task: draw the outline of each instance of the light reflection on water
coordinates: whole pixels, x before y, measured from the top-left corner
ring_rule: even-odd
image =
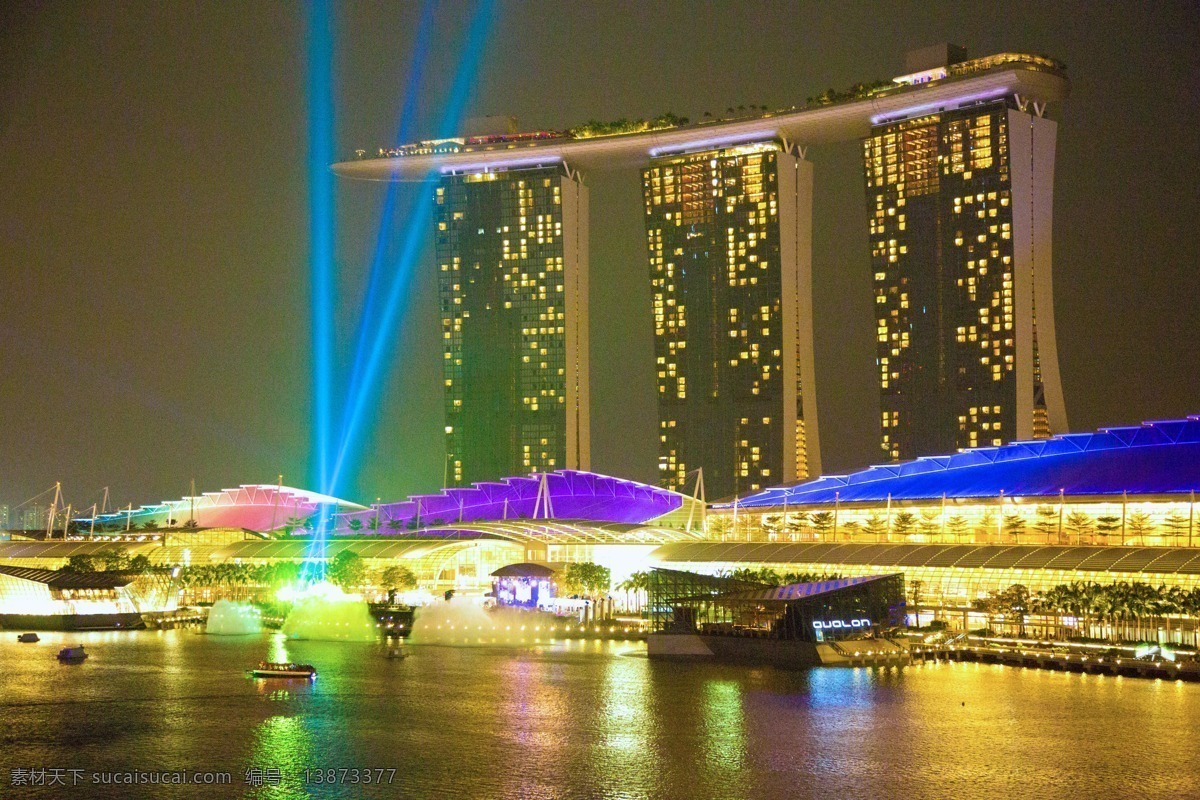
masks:
[[[36,767],[118,771],[161,769],[222,770],[232,773],[233,788],[175,788],[171,798],[250,797],[272,800],[312,797],[636,798],[905,797],[1200,798],[1200,757],[1194,744],[1195,720],[1200,718],[1200,685],[957,664],[793,672],[709,664],[676,664],[648,661],[640,644],[575,641],[518,648],[410,646],[411,658],[385,659],[375,644],[285,641],[276,636],[214,637],[171,631],[72,635],[46,634],[41,645],[24,645],[5,635],[0,644],[0,797],[62,797],[71,792],[12,788],[9,769]],[[303,785],[303,768],[396,769],[391,787]],[[252,681],[243,671],[264,658],[314,663],[321,673],[316,682]],[[85,664],[65,668],[53,659],[58,646],[82,641],[93,655]],[[252,789],[242,782],[251,767],[280,769],[284,783]],[[117,787],[88,788],[78,797],[168,796]]]

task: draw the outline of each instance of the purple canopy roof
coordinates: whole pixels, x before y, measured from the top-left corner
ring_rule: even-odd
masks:
[[[548,515],[538,504],[539,488],[543,475],[506,478],[502,481],[477,483],[470,487],[448,489],[436,494],[415,496],[403,501],[381,504],[378,508],[379,531],[385,533],[436,525],[534,517],[535,507],[539,518]],[[563,470],[545,474],[550,503],[550,517],[561,520],[584,520],[596,522],[644,523],[681,507],[683,498],[678,493],[633,481],[582,471]],[[350,529],[350,521],[357,519],[367,531],[374,522],[377,511],[373,509],[341,515],[337,517],[337,530],[343,532]]]

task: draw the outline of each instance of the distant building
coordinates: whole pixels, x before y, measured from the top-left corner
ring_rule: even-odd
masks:
[[[0,530],[7,530],[10,526],[10,506],[6,504],[0,504]]]
[[[442,324],[447,483],[454,485],[564,468],[587,468],[590,462],[588,363],[587,188],[560,166],[544,168],[445,175],[436,190],[436,255]]]
[[[881,393],[881,447],[886,458],[894,460],[1065,433],[1067,425],[1055,343],[1051,262],[1051,229],[1056,123],[1042,116],[1046,105],[1012,95],[981,104],[977,97],[961,97],[935,113],[905,114],[876,122],[864,144],[870,242],[874,278],[878,376]],[[920,73],[896,81],[928,79]]]
[[[657,157],[642,172],[646,229],[653,302],[659,424],[659,472],[661,486],[683,490],[690,472],[702,467],[707,495],[719,497],[820,474],[814,382],[811,307],[811,164],[771,142]]]
[[[14,528],[25,530],[44,530],[47,526],[49,508],[35,504],[30,506],[20,509],[16,519],[12,520]]]

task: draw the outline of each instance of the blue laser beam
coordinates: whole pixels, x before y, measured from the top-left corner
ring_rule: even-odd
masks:
[[[330,481],[329,493],[334,493],[345,473],[355,468],[349,457],[357,448],[368,403],[375,395],[383,372],[386,354],[390,352],[396,336],[396,322],[401,312],[414,269],[424,243],[433,208],[433,187],[439,177],[437,171],[430,171],[421,182],[417,199],[404,227],[399,253],[393,265],[391,279],[385,291],[381,312],[374,319],[363,317],[362,326],[372,328],[363,339],[369,346],[355,354],[355,381],[346,401],[341,438]],[[459,129],[481,59],[492,19],[493,0],[482,0],[476,9],[468,29],[463,55],[457,68],[437,130],[439,138],[452,135]]]
[[[397,183],[391,182],[387,186],[371,263],[368,273],[368,283],[363,298],[363,307],[357,327],[353,364],[347,375],[348,383],[347,397],[355,397],[361,390],[363,361],[370,348],[369,335],[375,330],[370,321],[377,319],[379,301],[389,293],[385,283],[389,273],[388,246],[392,236],[392,227],[397,200]],[[414,135],[416,108],[432,34],[435,3],[431,0],[427,0],[423,7],[417,31],[416,44],[411,61],[404,97],[396,127],[395,143],[399,144],[411,140]],[[346,414],[350,406],[347,402],[341,422],[341,432],[348,429]]]
[[[334,26],[330,0],[310,0],[308,7],[308,54],[307,77],[308,115],[308,159],[311,297],[311,338],[313,366],[312,392],[314,417],[312,451],[316,455],[315,479],[322,492],[327,493],[331,488],[330,478],[334,334],[333,329],[334,290],[333,281],[335,228],[334,205],[334,177],[328,167],[334,160],[334,111],[332,77]]]

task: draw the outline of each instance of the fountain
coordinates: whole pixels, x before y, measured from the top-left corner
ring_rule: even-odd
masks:
[[[346,593],[334,584],[323,581],[311,584],[299,590],[285,589],[279,593],[280,599],[292,602],[293,606],[284,621],[282,631],[290,639],[368,642],[377,640],[379,636],[376,624],[365,601],[358,595]]]
[[[429,644],[463,646],[521,646],[548,642],[566,623],[555,623],[546,615],[528,611],[508,608],[486,609],[477,601],[467,598],[454,597],[448,601],[436,603],[417,609],[409,642],[413,644]]]
[[[210,609],[205,630],[206,634],[223,635],[241,635],[262,633],[261,613],[257,608],[246,602],[236,602],[228,600],[218,600]]]

